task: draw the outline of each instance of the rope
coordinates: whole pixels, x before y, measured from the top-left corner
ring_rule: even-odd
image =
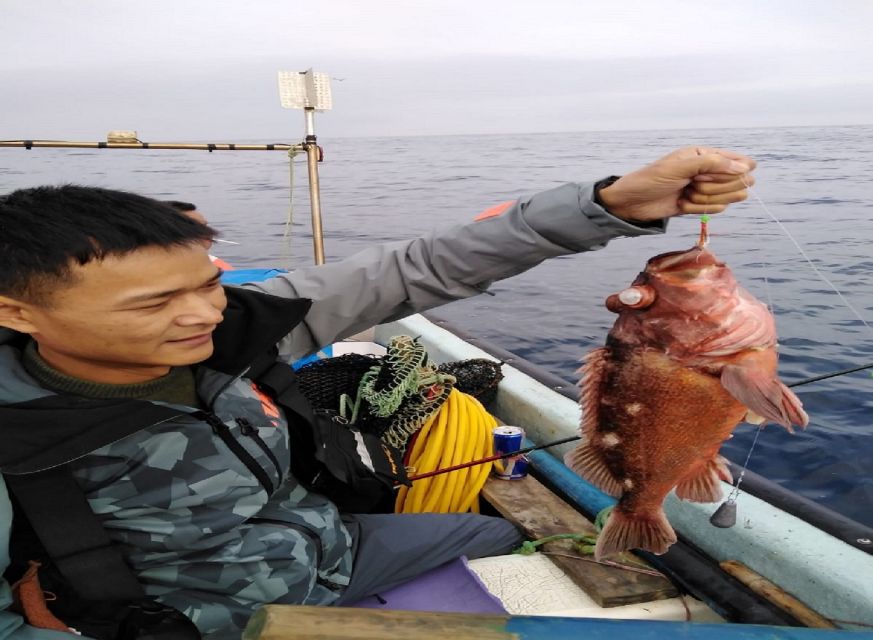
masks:
[[[493,429],[498,423],[474,397],[453,388],[447,401],[421,427],[407,456],[407,469],[415,469],[425,472],[456,465],[463,459],[480,458],[493,450]],[[478,495],[490,475],[491,465],[485,464],[471,471],[466,469],[434,478],[428,478],[400,488],[395,503],[395,513],[420,513],[424,512],[453,513],[479,512]]]
[[[548,543],[563,540],[573,540],[573,549],[582,556],[549,551],[540,551],[545,555],[564,557],[612,567],[643,574],[666,578],[663,573],[653,570],[642,564],[634,566],[604,559],[598,560],[586,557],[594,553],[598,535],[602,529],[613,508],[609,506],[600,511],[595,517],[594,526],[597,534],[587,534],[571,533],[555,534],[534,540],[525,541],[518,547],[512,551],[513,554],[524,555],[531,555],[537,552],[539,547]]]
[[[371,406],[371,410],[376,416],[385,417],[394,413],[406,397],[412,394],[420,385],[420,371],[427,363],[427,353],[422,344],[407,336],[398,336],[392,340],[385,363],[372,367],[361,380],[356,406],[363,397]],[[390,368],[393,381],[379,391],[376,387],[386,363]]]
[[[294,208],[294,195],[295,179],[294,160],[299,150],[293,147],[288,150],[289,164],[289,193],[288,212],[283,233],[283,239],[284,243],[283,247],[285,254],[286,267],[289,271],[292,266],[292,231]]]
[[[402,449],[408,440],[444,403],[452,390],[455,380],[453,376],[439,372],[429,364],[426,350],[417,340],[408,336],[395,336],[390,342],[387,355],[379,362],[368,369],[361,378],[355,397],[343,393],[340,398],[340,414],[352,424],[357,423],[364,401],[370,414],[382,418],[391,418],[391,423],[381,435],[385,442],[398,449]]]
[[[512,551],[513,554],[524,555],[531,555],[537,551],[539,546],[555,541],[568,539],[574,541],[574,546],[581,545],[583,553],[592,554],[597,541],[596,536],[585,534],[564,533],[566,534],[556,534],[533,540],[524,541],[520,546]]]

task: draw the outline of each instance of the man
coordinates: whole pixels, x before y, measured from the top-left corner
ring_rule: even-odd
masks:
[[[253,359],[276,343],[281,358],[292,360],[366,327],[480,293],[492,282],[521,272],[550,257],[601,248],[614,237],[662,233],[667,218],[680,213],[717,213],[745,197],[755,162],[741,155],[709,148],[681,149],[634,173],[593,184],[568,184],[495,209],[477,221],[428,236],[371,248],[340,262],[302,269],[241,290],[220,286],[220,272],[209,260],[205,245],[214,231],[161,203],[132,194],[80,187],[26,189],[0,199],[0,353],[0,425],[18,444],[0,453],[0,468],[8,482],[52,465],[68,469],[148,594],[184,612],[208,638],[235,638],[251,612],[263,603],[344,604],[395,585],[455,557],[506,553],[520,537],[505,521],[473,515],[341,516],[329,500],[304,488],[290,472],[289,423],[302,418],[269,406],[271,400],[248,376]],[[65,637],[28,626],[14,613],[0,611],[0,639]],[[4,568],[11,511],[4,492],[0,492],[0,569]],[[29,439],[59,428],[65,457]],[[112,427],[112,438],[95,448],[90,438],[97,424]],[[9,604],[4,584],[0,605]]]

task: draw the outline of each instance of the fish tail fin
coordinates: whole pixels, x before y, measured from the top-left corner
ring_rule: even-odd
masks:
[[[677,539],[675,532],[669,523],[664,512],[660,507],[656,511],[637,513],[630,513],[623,510],[618,504],[611,513],[603,529],[598,536],[595,548],[595,559],[600,560],[610,555],[632,549],[643,549],[659,555],[665,553]]]

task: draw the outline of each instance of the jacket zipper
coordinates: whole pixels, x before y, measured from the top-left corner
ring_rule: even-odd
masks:
[[[232,434],[228,426],[217,416],[213,413],[205,411],[201,411],[196,414],[203,419],[211,426],[213,431],[249,470],[256,478],[268,495],[272,495],[274,490],[274,486],[267,473],[258,463],[255,459]]]
[[[248,523],[267,523],[286,527],[298,531],[310,540],[316,549],[316,582],[328,589],[335,592],[343,590],[344,586],[323,578],[318,574],[321,569],[321,565],[323,560],[323,551],[320,536],[311,528],[306,526],[277,519],[258,517],[252,517],[247,520]]]
[[[260,436],[256,427],[254,427],[248,419],[243,417],[234,419],[240,428],[243,435],[250,437],[255,443],[269,458],[273,464],[280,482],[283,474],[278,460],[273,452]]]

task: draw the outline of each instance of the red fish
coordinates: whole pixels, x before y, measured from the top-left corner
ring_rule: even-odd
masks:
[[[566,456],[566,463],[574,471],[609,494],[620,498],[597,541],[596,558],[638,547],[661,555],[677,540],[661,506],[666,496],[673,488],[680,499],[711,503],[723,497],[719,480],[732,481],[725,459],[718,455],[719,448],[740,422],[776,422],[791,431],[793,425],[806,426],[809,420],[798,398],[778,379],[775,324],[767,307],[738,285],[729,268],[706,249],[696,246],[690,250],[664,254],[651,258],[629,288],[607,298],[606,307],[619,315],[604,346],[588,354],[581,369],[582,445]]]

